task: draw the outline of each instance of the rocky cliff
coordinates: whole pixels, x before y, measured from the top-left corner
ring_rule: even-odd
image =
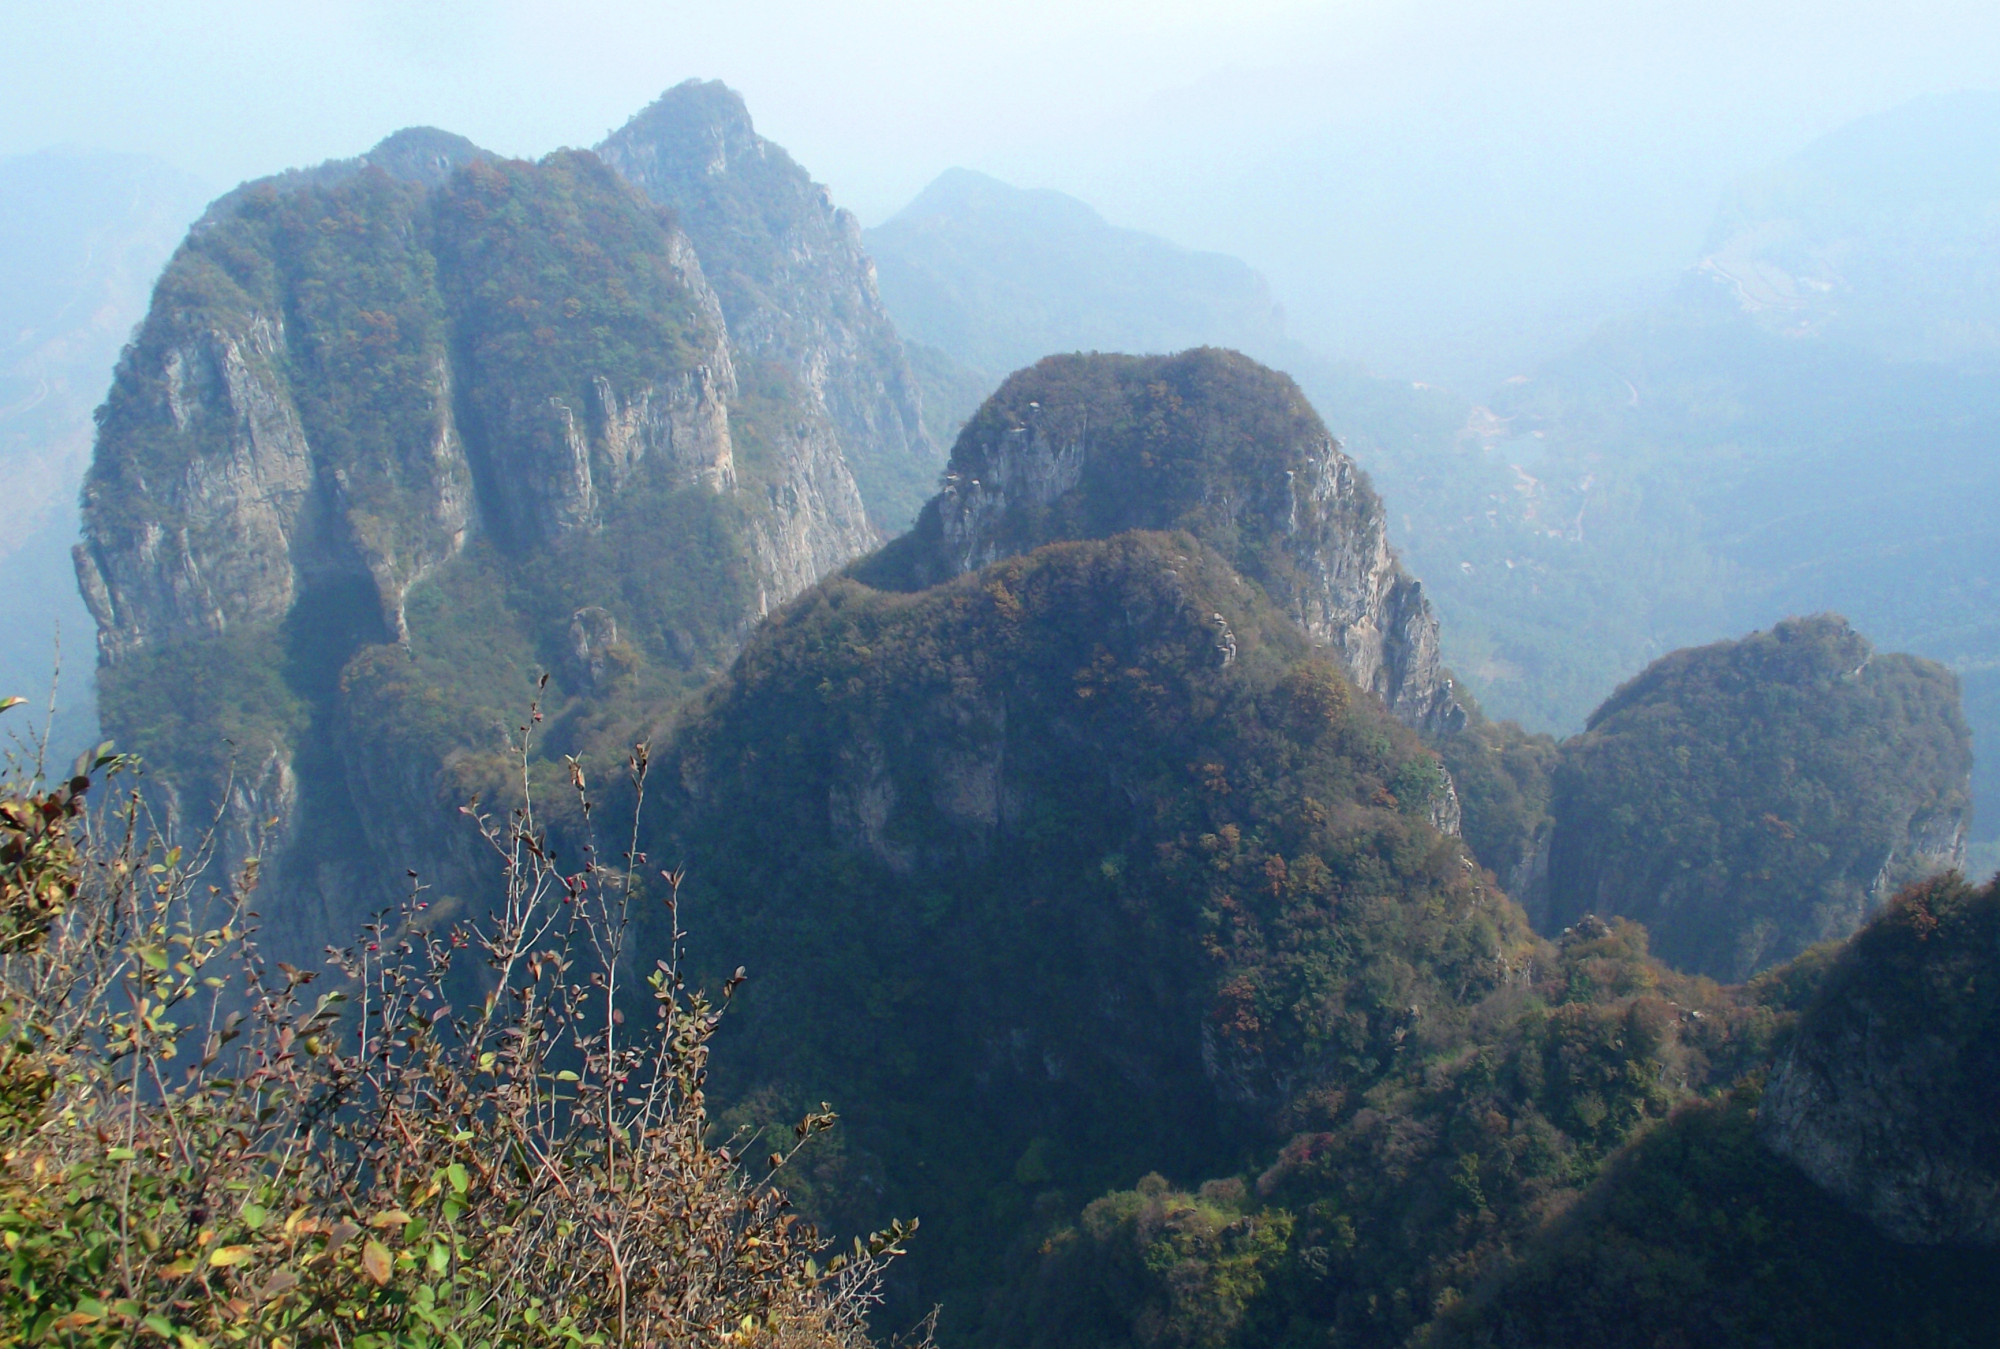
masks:
[[[719,297],[739,358],[772,360],[810,393],[826,412],[873,516],[889,531],[902,528],[933,489],[940,453],[924,427],[918,383],[878,293],[874,265],[863,250],[858,223],[780,147],[758,135],[740,96],[720,83],[691,80],[672,89],[597,147],[598,154],[655,201],[671,208],[694,242]]]
[[[1053,356],[1011,377],[968,424],[954,447],[941,493],[925,508],[913,532],[867,563],[859,574],[884,584],[929,585],[1057,539],[1105,537],[1129,529],[1186,529],[1218,549],[1265,589],[1312,641],[1337,653],[1356,684],[1377,694],[1404,723],[1431,730],[1453,727],[1463,718],[1439,659],[1437,623],[1419,583],[1402,569],[1387,541],[1386,512],[1364,474],[1342,451],[1290,379],[1236,353],[1204,348],[1171,357]]]
[[[1842,952],[1770,1080],[1760,1113],[1760,1132],[1772,1147],[1899,1242],[2000,1245],[2000,886],[1970,887],[1954,875],[1909,889]]]
[[[106,727],[149,757],[191,819],[232,802],[232,855],[266,849],[281,892],[322,852],[345,885],[360,852],[303,840],[338,817],[365,834],[387,800],[406,818],[437,808],[444,764],[471,747],[488,754],[525,704],[535,666],[558,671],[561,698],[668,701],[731,655],[754,619],[865,549],[875,538],[823,398],[782,369],[740,354],[696,249],[673,219],[588,153],[560,152],[536,164],[497,160],[453,136],[404,131],[364,157],[245,186],[214,205],[175,255],[107,396],[86,489],[77,578],[98,625]],[[579,668],[562,650],[577,626],[621,634]],[[772,293],[807,310],[831,300]]]

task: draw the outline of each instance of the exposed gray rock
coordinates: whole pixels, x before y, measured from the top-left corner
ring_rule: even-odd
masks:
[[[414,765],[357,744],[293,745],[308,714],[323,741],[341,716],[339,674],[355,647],[407,641],[409,590],[483,535],[521,564],[570,536],[666,525],[614,510],[636,484],[715,496],[713,564],[734,569],[743,612],[700,641],[677,626],[664,635],[671,659],[689,671],[723,658],[757,619],[877,541],[821,387],[769,377],[761,354],[754,397],[738,381],[743,360],[691,240],[591,156],[565,152],[538,166],[493,166],[469,143],[431,133],[402,133],[362,158],[244,186],[208,211],[163,276],[148,317],[122,359],[103,411],[74,558],[79,584],[98,626],[101,663],[128,670],[173,644],[248,633],[265,661],[294,628],[315,651],[315,687],[282,690],[271,707],[245,707],[234,772],[155,759],[158,790],[195,828],[223,812],[222,865],[264,857],[267,901],[286,904],[297,931],[339,940],[341,895],[362,892],[353,855],[394,857],[394,869],[445,858],[409,820],[435,818],[446,773],[433,752]],[[613,219],[654,253],[618,258],[606,293],[646,285],[662,338],[635,352],[628,340],[563,342],[486,305],[491,258],[462,251],[494,244],[479,228],[488,179],[494,192],[522,191],[537,208],[582,200],[579,220]],[[566,668],[572,692],[602,693],[629,658],[609,610],[585,604],[563,629],[529,635]],[[300,244],[285,202],[317,192],[304,221],[339,216],[366,239],[366,271],[349,276],[344,252]],[[849,298],[808,293],[861,260],[857,250],[834,270],[798,268],[774,279],[806,290],[764,296],[769,312],[835,313]],[[369,838],[345,851],[311,840],[306,816],[354,814]],[[391,355],[339,361],[368,331],[353,326],[353,302],[391,337]],[[352,636],[316,633],[327,597],[337,597]],[[739,423],[756,425],[747,468],[739,459]],[[356,294],[331,308],[312,301],[346,285]],[[540,198],[542,174],[564,175],[563,191]],[[128,742],[151,726],[112,727]]]
[[[573,614],[569,631],[568,674],[580,689],[591,693],[604,688],[613,673],[619,639],[618,627],[614,616],[600,606],[587,606]]]
[[[744,489],[746,493],[763,493],[749,521],[762,590],[759,603],[759,615],[798,594],[869,549],[877,541],[856,483],[828,421],[809,407],[777,435],[788,471],[782,480]]]
[[[278,620],[289,610],[298,586],[293,551],[314,477],[309,446],[278,364],[284,356],[282,321],[258,312],[236,333],[204,327],[176,333],[165,342],[144,388],[136,390],[165,437],[188,446],[179,459],[141,482],[152,498],[138,510],[122,498],[114,511],[108,498],[126,491],[93,473],[84,490],[85,541],[74,549],[80,586],[99,628],[101,657],[109,663],[158,640],[225,631],[234,623]],[[135,352],[119,373],[136,386],[140,358]]]
[[[871,512],[888,530],[903,527],[930,491],[942,456],[923,425],[919,385],[878,293],[874,266],[863,250],[858,223],[782,149],[757,134],[740,96],[720,83],[691,80],[670,90],[597,147],[597,153],[654,200],[671,208],[698,251],[719,299],[740,359],[772,361],[822,406]]]
[[[1440,659],[1437,622],[1419,582],[1405,573],[1388,542],[1386,512],[1364,475],[1327,432],[1290,380],[1235,353],[1203,349],[1163,358],[1091,355],[1052,357],[1010,379],[962,433],[937,496],[926,508],[913,535],[860,574],[866,579],[927,586],[1059,539],[1104,536],[1121,530],[1186,528],[1230,554],[1313,640],[1338,654],[1356,684],[1377,694],[1401,721],[1423,730],[1449,729],[1464,718]],[[1157,445],[1140,444],[1133,427],[1160,418]]]

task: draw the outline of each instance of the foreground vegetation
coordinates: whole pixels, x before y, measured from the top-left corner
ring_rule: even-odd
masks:
[[[900,1223],[830,1260],[776,1183],[799,1147],[833,1123],[824,1110],[805,1117],[779,1146],[712,1134],[704,1088],[720,1007],[682,984],[675,942],[661,949],[635,1000],[626,941],[635,904],[660,904],[676,942],[676,876],[646,876],[632,852],[611,866],[587,851],[558,865],[531,805],[479,824],[504,876],[503,899],[488,917],[433,921],[421,892],[332,959],[328,978],[258,956],[245,873],[227,891],[200,883],[208,858],[157,841],[136,791],[86,807],[119,785],[128,762],[101,752],[60,783],[16,762],[0,785],[0,1226],[9,1276],[0,1291],[0,1344],[317,1346],[639,1345],[860,1346],[884,1267],[909,1232]],[[651,1004],[651,1025],[627,1029],[624,1008]],[[644,782],[644,752],[630,762],[634,791]]]

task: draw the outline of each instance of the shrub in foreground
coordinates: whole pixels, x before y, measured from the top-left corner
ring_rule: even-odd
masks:
[[[209,858],[169,848],[148,830],[139,793],[87,810],[128,765],[101,752],[59,784],[14,761],[0,781],[0,1233],[8,1275],[0,1290],[0,1343],[341,1346],[605,1344],[860,1347],[885,1263],[909,1232],[900,1224],[821,1264],[821,1241],[774,1184],[793,1153],[833,1118],[811,1115],[753,1171],[741,1155],[750,1140],[711,1141],[703,1088],[720,1006],[681,985],[677,940],[645,978],[654,1024],[628,1031],[634,977],[624,937],[648,887],[636,849],[609,866],[588,849],[568,870],[550,853],[531,801],[502,818],[478,817],[506,881],[495,913],[441,919],[418,889],[351,949],[331,953],[329,977],[260,959],[247,906],[255,866],[225,889],[202,884]],[[651,882],[672,916],[679,876],[654,872]],[[630,760],[635,790],[643,790],[645,751]],[[572,782],[587,817],[582,768],[571,764]]]

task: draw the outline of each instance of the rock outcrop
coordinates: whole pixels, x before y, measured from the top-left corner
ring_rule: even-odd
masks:
[[[1423,730],[1448,730],[1463,718],[1440,660],[1437,623],[1419,582],[1404,572],[1387,540],[1386,513],[1365,475],[1339,447],[1290,379],[1236,353],[1204,348],[1169,357],[1053,356],[1011,377],[968,424],[953,450],[941,493],[922,512],[916,529],[857,573],[873,583],[929,585],[1056,540],[1104,537],[1130,529],[1186,529],[1221,551],[1263,588],[1315,643],[1337,653],[1356,684],[1379,695],[1399,720]]]
[[[672,209],[700,255],[720,301],[739,358],[773,361],[823,408],[872,514],[887,530],[901,529],[932,489],[941,454],[923,426],[920,387],[878,293],[874,265],[863,250],[858,223],[780,147],[758,135],[740,96],[720,83],[691,80],[673,88],[598,146],[597,153],[655,201]]]
[[[1973,889],[1953,876],[1908,889],[1841,953],[1766,1087],[1759,1125],[1768,1144],[1899,1242],[2000,1245],[2000,888]]]

